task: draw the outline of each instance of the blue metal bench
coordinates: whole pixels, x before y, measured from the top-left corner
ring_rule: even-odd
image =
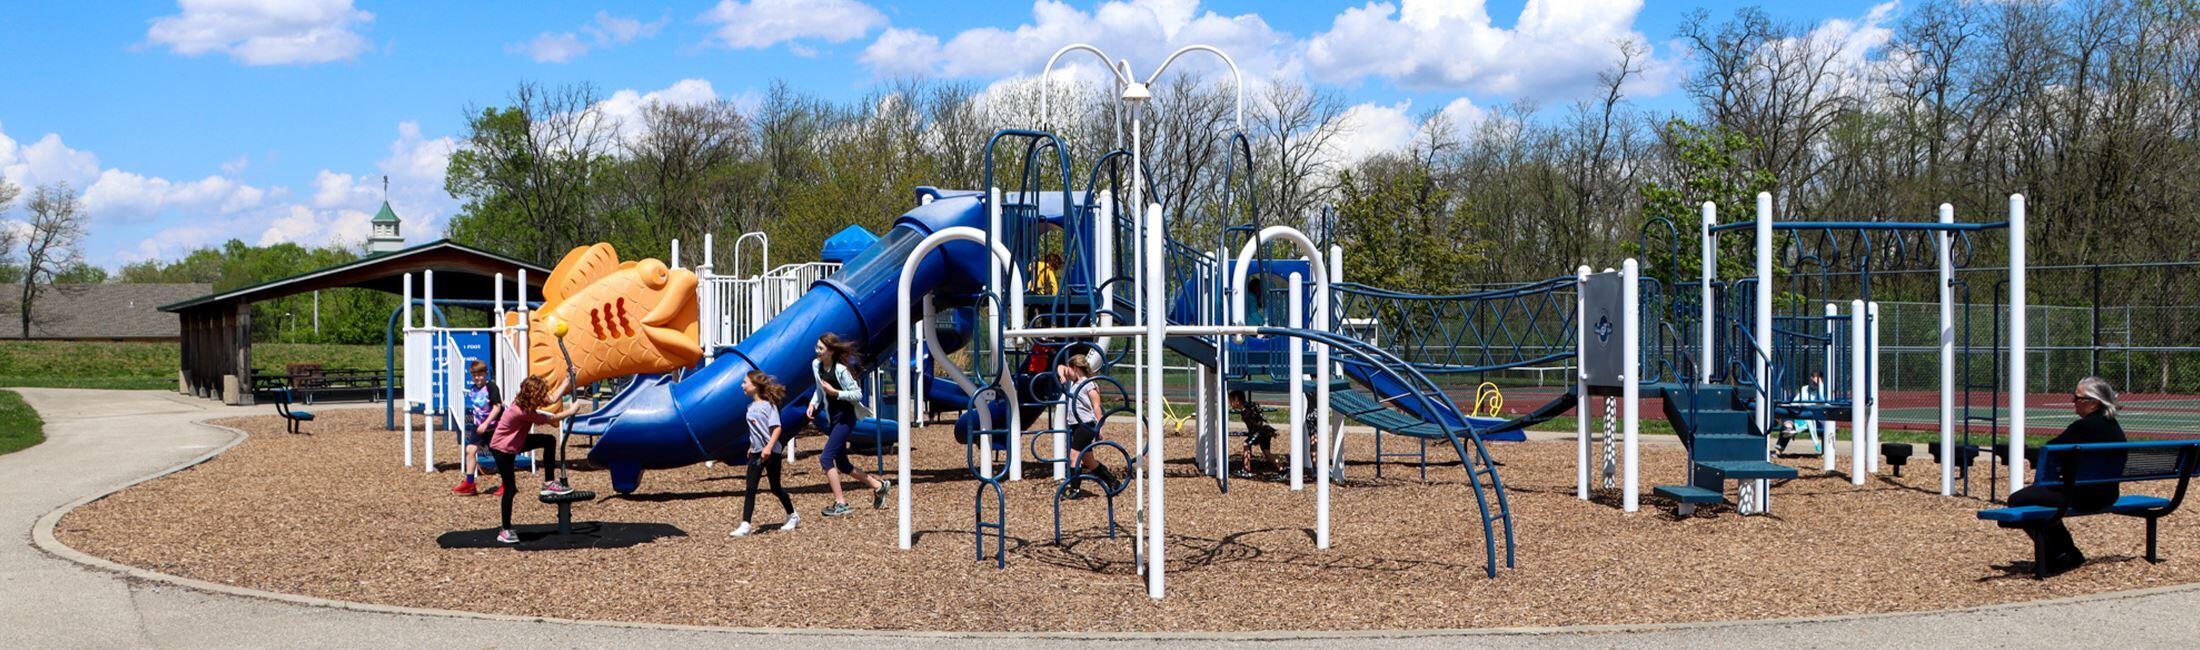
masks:
[[[2166,498],[2142,495],[2123,495],[2105,509],[2081,510],[2069,507],[2017,506],[1978,510],[1978,519],[1996,522],[2001,528],[2019,528],[2069,517],[2114,513],[2146,520],[2146,560],[2158,563],[2157,520],[2175,511],[2180,506],[2191,478],[2200,465],[2200,441],[2179,440],[2042,446],[2035,484],[2059,487],[2066,491],[2079,486],[2115,485],[2162,480],[2178,481],[2173,496]],[[2045,578],[2047,563],[2042,545],[2034,544],[2034,566],[2036,578]]]
[[[292,389],[286,386],[276,392],[277,400],[276,405],[278,414],[286,420],[286,430],[293,435],[303,433],[300,427],[303,422],[309,422],[315,420],[315,415],[310,412],[291,408],[292,400]]]

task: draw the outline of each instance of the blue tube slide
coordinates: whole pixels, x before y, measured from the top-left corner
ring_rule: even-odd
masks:
[[[935,191],[935,199],[900,216],[886,234],[832,276],[816,283],[802,298],[709,365],[674,384],[647,387],[635,393],[588,454],[589,461],[609,471],[613,490],[626,494],[638,488],[644,470],[673,468],[734,455],[746,446],[743,418],[750,401],[739,387],[750,369],[762,369],[787,386],[789,394],[800,397],[814,388],[809,368],[815,342],[825,332],[855,342],[868,360],[892,354],[897,285],[904,262],[923,238],[951,226],[985,227],[986,212],[977,192]],[[989,257],[977,243],[952,242],[935,251],[916,267],[911,282],[912,298],[931,292],[970,293],[983,287]],[[784,413],[802,414],[799,398]]]

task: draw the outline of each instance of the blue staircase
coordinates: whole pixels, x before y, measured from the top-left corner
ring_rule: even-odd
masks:
[[[1799,475],[1795,468],[1766,461],[1766,438],[1752,423],[1752,408],[1742,397],[1746,391],[1736,386],[1724,384],[1656,384],[1656,392],[1663,395],[1664,411],[1690,455],[1690,479],[1687,485],[1654,487],[1654,493],[1685,505],[1715,504],[1724,500],[1726,482],[1763,479],[1791,479]]]

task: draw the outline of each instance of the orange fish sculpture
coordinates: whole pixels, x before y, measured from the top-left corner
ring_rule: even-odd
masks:
[[[576,379],[577,386],[608,378],[645,373],[662,373],[693,365],[701,359],[697,295],[698,277],[689,270],[669,268],[656,258],[621,262],[610,244],[600,243],[571,250],[545,280],[542,306],[529,314],[529,371],[554,385],[567,374],[567,359],[560,351],[555,327],[560,321],[568,325],[564,341]]]

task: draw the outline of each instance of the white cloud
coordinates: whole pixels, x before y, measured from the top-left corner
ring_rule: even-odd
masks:
[[[312,200],[314,207],[329,208],[359,202],[361,193],[366,189],[358,186],[352,175],[339,173],[324,169],[317,173],[314,183],[315,190]]]
[[[507,47],[507,51],[525,54],[537,63],[562,63],[567,62],[587,52],[589,48],[579,38],[576,34],[569,32],[554,33],[543,32],[525,44],[516,44]]]
[[[26,189],[49,183],[65,182],[81,189],[97,178],[100,170],[97,157],[91,153],[74,149],[66,145],[58,134],[49,133],[27,146],[21,145],[0,129],[0,177],[17,186]]]
[[[1473,103],[1469,98],[1461,97],[1450,102],[1438,112],[1448,119],[1453,126],[1462,130],[1472,129],[1482,123],[1487,116],[1486,111]]]
[[[1288,35],[1274,29],[1255,13],[1226,16],[1200,9],[1196,0],[1120,0],[1103,2],[1088,13],[1063,2],[1041,0],[1033,4],[1031,21],[1009,29],[985,27],[962,31],[945,40],[921,31],[897,28],[884,31],[862,54],[859,60],[879,75],[926,73],[957,77],[997,77],[1037,73],[1057,50],[1069,43],[1089,43],[1116,57],[1158,56],[1187,44],[1209,44],[1229,53],[1252,80],[1297,75],[1298,65],[1289,53],[1296,47]],[[1102,73],[1090,55],[1076,54],[1064,59],[1065,65],[1094,75]],[[1188,56],[1172,67],[1172,71],[1219,65],[1206,56]],[[1161,61],[1132,58],[1134,65],[1155,66]],[[1143,76],[1151,73],[1151,68],[1133,70]]]
[[[219,175],[211,175],[194,181],[175,181],[114,169],[105,169],[84,192],[82,198],[85,209],[96,220],[130,222],[148,219],[170,210],[198,213],[232,214],[260,206],[269,197],[269,192]]]
[[[888,28],[858,56],[858,60],[877,75],[886,76],[927,74],[941,63],[940,41],[936,36],[916,30],[897,28]]]
[[[1416,115],[1409,100],[1388,105],[1365,103],[1352,106],[1339,115],[1340,131],[1329,143],[1324,154],[1332,163],[1351,164],[1375,155],[1401,152],[1410,148],[1431,120],[1440,117],[1449,122],[1455,133],[1463,133],[1474,129],[1486,119],[1486,111],[1466,98],[1456,98],[1432,114]]]
[[[1344,163],[1355,162],[1374,155],[1402,150],[1411,142],[1419,127],[1419,122],[1410,115],[1411,102],[1400,102],[1392,105],[1365,103],[1352,106],[1339,115],[1339,133],[1328,142],[1327,156],[1334,161]]]
[[[506,47],[508,52],[525,54],[537,63],[564,63],[584,55],[592,49],[605,48],[630,42],[640,38],[653,37],[670,19],[664,18],[646,24],[637,19],[611,15],[600,10],[591,22],[580,29],[591,37],[586,43],[577,32],[542,32],[526,43],[513,44]]]
[[[287,211],[272,219],[258,237],[257,245],[264,246],[282,243],[295,243],[309,246],[330,245],[354,245],[365,241],[370,232],[371,215],[364,211],[352,209],[315,211],[299,205],[291,205]]]
[[[1804,37],[1816,48],[1832,48],[1835,54],[1832,59],[1835,90],[1857,94],[1884,78],[1881,67],[1901,64],[1886,58],[1872,57],[1894,39],[1894,30],[1888,25],[1894,20],[1898,2],[1886,2],[1874,6],[1859,20],[1834,18],[1823,21]],[[1796,47],[1801,44],[1792,39],[1774,44],[1774,47]]]
[[[611,15],[607,12],[599,11],[591,24],[583,28],[594,36],[599,44],[624,44],[640,38],[653,37],[669,22],[669,18],[661,18],[655,22],[644,23],[637,19]]]
[[[1328,30],[1315,35],[1305,43],[1306,70],[1318,80],[1343,84],[1370,78],[1388,79],[1409,88],[1475,91],[1529,97],[1574,94],[1594,83],[1597,75],[1617,60],[1617,41],[1650,42],[1632,27],[1642,0],[1528,0],[1512,29],[1498,27],[1491,19],[1482,0],[1402,0],[1401,4],[1374,2],[1339,13]],[[1650,72],[1669,73],[1671,67],[1655,60],[1643,62]]]
[[[26,146],[0,129],[0,177],[29,186],[66,180],[81,189],[84,205],[93,222],[84,245],[93,263],[105,265],[169,258],[231,239],[263,245],[290,241],[308,246],[358,244],[368,235],[368,221],[383,199],[382,176],[389,177],[388,199],[403,221],[404,234],[414,243],[439,237],[460,203],[444,191],[443,176],[456,142],[451,136],[428,137],[416,122],[399,122],[384,155],[365,173],[320,169],[296,198],[283,186],[265,187],[245,183],[236,176],[251,164],[248,156],[217,163],[222,172],[190,180],[178,180],[102,165],[97,155],[67,146],[58,134],[48,134]],[[632,103],[652,100],[685,101],[694,96],[712,97],[708,84],[695,80],[649,94],[629,93]],[[9,215],[0,215],[0,229],[7,226]]]
[[[167,46],[171,51],[191,57],[217,51],[247,65],[302,65],[352,59],[372,49],[372,44],[354,29],[373,20],[371,13],[355,9],[351,0],[179,0],[180,14],[156,18],[146,34],[149,43]]]
[[[432,181],[439,186],[448,168],[449,160],[456,147],[455,139],[449,136],[430,139],[422,137],[418,122],[406,121],[398,125],[399,136],[389,147],[390,155],[378,163],[378,167],[385,172],[405,179],[417,181]]]
[[[831,43],[839,43],[859,38],[887,24],[888,18],[876,9],[857,0],[753,0],[746,2],[723,0],[697,18],[700,22],[719,25],[712,31],[715,43],[734,49],[762,49],[784,42],[815,39]],[[805,50],[797,43],[796,52],[801,53]]]
[[[598,104],[598,109],[613,126],[622,140],[629,141],[640,134],[643,109],[653,104],[672,106],[696,105],[716,101],[718,97],[711,83],[702,79],[690,78],[678,81],[663,89],[642,93],[632,89],[620,89]]]

